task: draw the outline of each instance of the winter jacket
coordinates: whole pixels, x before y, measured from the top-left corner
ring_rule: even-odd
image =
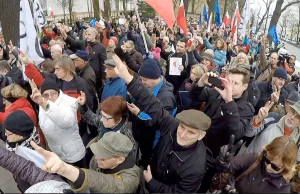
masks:
[[[267,101],[271,98],[271,95],[273,92],[271,81],[267,81],[259,83],[258,82],[257,86],[260,91],[260,96],[256,106],[255,107],[256,113],[258,113],[259,109],[264,106]],[[288,96],[288,92],[283,88],[282,88],[280,93],[280,97],[279,98],[278,103],[284,104],[284,100],[287,99]]]
[[[110,97],[117,96],[121,96],[126,100],[128,100],[127,89],[126,82],[122,79],[118,77],[116,78],[108,78],[104,87],[103,90],[101,98],[101,102],[102,102],[108,98]]]
[[[86,81],[82,78],[78,76],[74,75],[74,79],[69,82],[67,82],[61,79],[57,78],[55,74],[46,74],[40,73],[37,69],[33,64],[30,64],[25,67],[25,73],[28,78],[34,80],[38,87],[41,87],[42,84],[46,78],[48,78],[52,79],[57,83],[59,87],[63,92],[65,94],[72,97],[77,98],[80,96],[80,91],[84,92],[86,94],[88,107],[92,109],[93,107],[93,103],[92,96],[90,92],[89,87]],[[80,121],[80,115],[78,115],[78,121]]]
[[[258,101],[260,97],[260,91],[257,85],[257,83],[255,83],[255,74],[251,73],[250,74],[250,81],[249,81],[247,90],[248,92],[248,97],[247,101],[253,105],[254,108],[256,106]]]
[[[285,89],[288,93],[289,94],[293,91],[298,91],[299,93],[299,86],[298,88],[299,84],[299,80],[297,81],[295,81],[291,82],[284,87]]]
[[[65,40],[67,44],[69,44],[72,51],[72,48],[78,50],[83,50],[88,52],[91,58],[90,62],[89,60],[89,65],[91,66],[95,73],[97,77],[101,77],[101,79],[105,79],[104,66],[104,62],[107,58],[106,51],[106,49],[102,43],[98,42],[89,42],[85,40],[83,41],[79,41],[75,40],[68,36],[66,40]]]
[[[189,95],[192,100],[191,107],[192,108],[199,110],[201,103],[205,102],[205,106],[203,111],[206,115],[210,117],[212,122],[211,126],[206,133],[206,135],[203,141],[207,147],[211,150],[214,156],[216,157],[218,156],[220,147],[227,145],[231,135],[235,135],[235,139],[238,140],[242,138],[245,132],[249,126],[250,122],[254,115],[254,109],[252,105],[248,101],[247,103],[248,92],[244,90],[244,92],[240,99],[233,99],[233,101],[226,103],[215,89],[204,87],[199,87],[195,84]]]
[[[90,89],[91,94],[95,93],[94,92],[94,90],[96,83],[96,76],[94,71],[88,63],[87,65],[83,67],[80,69],[76,69],[76,74],[80,77],[87,81],[87,83]]]
[[[220,68],[224,66],[226,63],[226,58],[227,60],[226,54],[227,54],[226,50],[220,50],[213,47],[214,46],[210,44],[207,38],[205,38],[203,39],[205,47],[208,49],[212,49],[214,52],[214,61],[218,67],[219,71],[220,69]]]
[[[0,166],[9,171],[13,174],[13,176],[17,177],[22,180],[27,182],[29,185],[33,185],[40,182],[48,180],[53,180],[61,182],[64,182],[62,178],[59,175],[55,174],[48,173],[37,167],[35,165],[33,162],[29,161],[22,157],[14,153],[4,149],[0,147]]]
[[[78,180],[72,186],[76,193],[83,193],[84,190],[88,190],[92,193],[135,193],[139,185],[141,172],[140,168],[134,164],[134,159],[132,155],[126,157],[125,161],[115,168],[113,169],[100,169],[97,164],[95,158],[92,158],[90,165],[90,169],[80,169]]]
[[[143,63],[143,58],[142,54],[134,49],[130,52],[129,53],[134,63],[139,65],[140,67]]]
[[[138,79],[134,78],[128,85],[128,91],[136,100],[136,105],[143,111],[147,113],[151,116],[153,121],[160,130],[160,139],[156,147],[155,147],[151,164],[151,170],[153,177],[151,181],[146,185],[149,189],[150,193],[165,193],[196,192],[200,185],[206,170],[206,149],[202,141],[198,141],[192,146],[188,148],[184,148],[180,152],[175,149],[174,143],[177,142],[176,138],[176,134],[179,122],[173,117],[162,106],[160,101],[155,97],[150,92]]]
[[[129,138],[133,144],[132,154],[133,153],[135,157],[137,153],[137,144],[132,134],[132,130],[129,125],[127,119],[123,121],[117,126],[113,129],[106,129],[102,123],[101,120],[101,115],[94,114],[86,105],[82,105],[84,106],[80,106],[80,112],[82,117],[87,123],[88,124],[94,126],[98,128],[98,136],[95,140],[97,139],[98,140],[103,137],[103,135],[107,132],[118,132],[123,134]]]
[[[153,147],[156,143],[155,139],[159,139],[159,135],[157,131],[158,130],[160,129],[155,126],[156,122],[150,117],[146,111],[145,113],[149,116],[147,117],[143,116],[140,111],[140,114],[136,117],[135,115],[132,119],[132,123],[133,135],[139,144],[141,148],[142,153],[143,157],[142,158],[147,161],[143,161],[147,163],[148,163],[152,153]],[[162,77],[160,84],[159,84],[151,91],[154,96],[159,100],[164,110],[168,111],[170,116],[176,107],[176,101],[173,92],[173,88],[172,84],[168,82]],[[139,106],[138,103],[137,106]]]
[[[236,187],[237,193],[290,193],[290,183],[281,176],[277,178],[272,178],[266,173],[265,166],[261,161],[258,166],[255,168],[248,174],[240,180],[241,181],[236,182]],[[256,153],[250,153],[245,155],[235,157],[229,164],[224,172],[230,172],[235,175],[240,175],[244,172],[257,160],[258,154]]]
[[[55,102],[48,101],[49,105],[49,108],[46,112],[40,105],[39,112],[39,123],[47,141],[49,147],[51,151],[55,153],[64,161],[68,163],[73,163],[77,162],[82,159],[85,155],[85,148],[83,144],[82,140],[79,134],[79,129],[77,120],[77,116],[76,112],[78,107],[76,99],[63,94],[61,90],[58,97]]]
[[[21,98],[12,103],[11,106],[8,108],[6,108],[5,112],[0,112],[0,122],[2,125],[9,114],[16,110],[21,110],[25,112],[33,121],[36,128],[38,126],[37,121],[37,116],[32,106],[29,101],[25,98]]]
[[[116,46],[120,46],[119,47],[123,45],[123,44],[127,42],[128,39],[127,36],[126,30],[124,26],[120,26],[120,28],[122,32],[121,36],[118,35],[117,37],[118,39],[118,45]]]
[[[277,123],[274,118],[270,117],[264,119],[261,124],[257,127],[255,127],[253,123],[255,119],[252,119],[251,124],[250,130],[248,130],[245,134],[245,136],[250,137],[256,136],[255,137],[247,149],[246,152],[250,153],[252,152],[259,153],[263,150],[264,146],[268,144],[273,141],[276,137],[284,136],[284,127],[285,117],[282,117]],[[299,146],[300,131],[300,128],[295,128],[290,136]],[[298,161],[300,161],[300,152],[298,152]]]
[[[166,74],[165,76],[166,80],[172,84],[174,88],[174,91],[172,92],[176,93],[185,79],[189,77],[190,74],[191,64],[192,66],[194,61],[187,56],[189,56],[188,53],[183,54],[183,55],[176,53],[170,52],[166,52],[163,48],[161,51],[161,58],[165,59],[167,62],[166,70]],[[170,61],[169,61],[171,57],[180,58],[182,58],[182,65],[184,66],[184,70],[182,71],[180,76],[173,75],[169,75],[170,67]]]

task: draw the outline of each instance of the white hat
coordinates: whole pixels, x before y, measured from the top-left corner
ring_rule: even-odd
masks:
[[[65,182],[61,182],[53,180],[48,180],[50,181],[46,181],[40,182],[38,183],[33,185],[26,190],[25,193],[63,193],[63,190],[66,189],[71,189],[70,185]]]

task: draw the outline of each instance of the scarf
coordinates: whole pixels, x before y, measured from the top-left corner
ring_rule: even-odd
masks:
[[[38,133],[35,127],[33,130],[33,131],[29,137],[30,138],[25,138],[17,142],[10,142],[6,141],[6,149],[10,151],[15,152],[16,148],[19,146],[27,147],[28,148],[33,149],[30,143],[30,141],[34,141],[37,144],[41,143],[40,142],[40,138]]]
[[[114,174],[126,169],[133,168],[135,164],[135,159],[133,155],[133,152],[130,152],[128,156],[125,159],[125,161],[113,169],[101,169],[101,172],[105,174]]]
[[[100,140],[102,138],[105,133],[110,132],[116,132],[120,131],[122,127],[125,123],[125,121],[120,122],[117,126],[116,125],[113,129],[104,127],[103,123],[102,125],[99,133]]]

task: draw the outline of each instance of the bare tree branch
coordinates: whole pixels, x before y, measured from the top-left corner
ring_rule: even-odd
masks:
[[[284,6],[281,10],[281,12],[283,12],[290,6],[295,4],[300,3],[300,0],[296,0],[296,1],[288,3],[288,4]]]

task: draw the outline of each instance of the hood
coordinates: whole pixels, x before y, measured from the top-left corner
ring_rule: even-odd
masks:
[[[161,91],[168,91],[172,93],[173,93],[174,89],[173,85],[169,82],[165,80],[167,79],[163,78],[164,79],[164,83],[160,90]]]
[[[21,98],[17,100],[13,103],[12,104],[8,109],[11,111],[13,111],[19,109],[24,109],[25,107],[28,108],[33,109],[33,108],[29,101],[25,98]]]
[[[126,34],[126,28],[124,26],[120,26],[120,28],[122,32],[121,37],[125,36]]]

